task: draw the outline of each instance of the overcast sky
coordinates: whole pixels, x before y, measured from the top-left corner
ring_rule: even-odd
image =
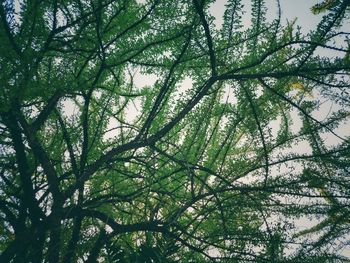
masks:
[[[321,1],[309,0],[280,0],[280,2],[282,13],[282,22],[284,23],[288,20],[290,21],[297,17],[297,24],[302,26],[304,33],[316,27],[322,16],[320,15],[315,15],[311,13],[310,8],[315,4]],[[224,7],[228,0],[217,0],[211,7],[211,11],[218,21],[218,25],[222,23],[222,16],[224,11]],[[277,15],[277,0],[266,0],[266,3],[268,11],[268,18],[271,19],[275,18]],[[242,0],[243,3],[247,12],[243,18],[245,26],[249,25],[250,16],[249,12],[250,6],[250,0]]]

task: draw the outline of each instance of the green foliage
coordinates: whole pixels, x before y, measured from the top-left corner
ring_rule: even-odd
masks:
[[[267,1],[259,0],[246,1],[228,0],[225,5],[218,1],[99,0],[85,1],[18,1],[5,0],[0,5],[0,245],[0,262],[110,262],[132,262],[136,263],[179,262],[347,262],[341,251],[350,245],[344,240],[349,236],[350,164],[349,138],[345,128],[349,121],[349,63],[348,33],[340,28],[347,21],[348,1],[324,1],[313,7],[313,13],[325,14],[316,28],[306,33],[293,20],[284,24],[280,13],[272,18]],[[221,26],[211,12],[212,4],[221,4],[224,9]],[[246,16],[251,18],[248,26]]]

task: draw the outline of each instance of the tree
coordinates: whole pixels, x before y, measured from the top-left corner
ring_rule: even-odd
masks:
[[[348,136],[341,131],[349,120],[349,62],[346,48],[341,43],[350,34],[341,29],[348,7],[348,0],[330,2],[319,25],[305,35],[292,22],[284,26],[278,14],[274,20],[268,19],[266,3],[262,0],[251,0],[251,26],[243,25],[242,17],[247,10],[240,0],[227,0],[222,27],[215,26],[215,19],[209,12],[213,1],[105,0],[18,1],[3,0],[0,6],[1,124],[0,234],[0,262],[311,262],[348,262],[341,250],[349,247],[350,152]],[[334,105],[324,118],[320,115],[326,103]],[[297,220],[311,219],[314,224],[302,228]],[[136,79],[144,76],[142,85]]]

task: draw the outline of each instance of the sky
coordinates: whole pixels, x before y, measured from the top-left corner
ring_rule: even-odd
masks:
[[[315,15],[311,13],[310,8],[315,4],[321,1],[309,0],[280,0],[280,4],[282,12],[282,17],[281,21],[286,24],[287,18],[289,22],[290,21],[297,17],[297,24],[302,26],[305,31],[306,32],[315,27],[321,19],[322,15]],[[210,11],[213,16],[218,20],[218,24],[221,24],[224,10],[224,7],[228,0],[217,0],[211,7]],[[276,17],[278,11],[277,4],[277,0],[266,0],[266,4],[268,12],[268,17],[272,19]],[[245,26],[249,25],[249,21],[250,17],[248,10],[243,18]],[[241,2],[245,5],[246,9],[250,9],[250,0],[244,0]]]

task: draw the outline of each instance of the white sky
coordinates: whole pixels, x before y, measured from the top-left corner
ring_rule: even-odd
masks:
[[[321,1],[309,0],[280,0],[280,4],[282,12],[282,22],[286,22],[287,18],[290,21],[297,17],[297,24],[303,26],[301,27],[306,30],[304,32],[316,27],[322,16],[323,15],[315,15],[311,13],[310,8],[315,4]],[[212,5],[210,10],[213,16],[215,16],[218,21],[218,24],[222,23],[222,16],[224,12],[224,7],[228,0],[218,0]],[[277,4],[277,0],[266,0],[266,4],[268,11],[268,16],[272,19],[276,17],[278,12]],[[246,14],[243,19],[245,25],[249,25],[250,21],[249,8],[250,10],[250,0],[243,0],[242,2],[245,6]]]

